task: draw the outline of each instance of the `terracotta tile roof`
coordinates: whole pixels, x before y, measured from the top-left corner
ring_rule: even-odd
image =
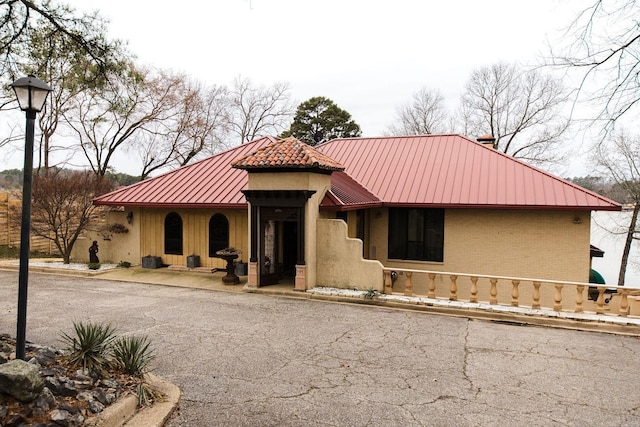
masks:
[[[305,143],[304,143],[293,137],[288,137],[277,141],[265,147],[262,147],[232,162],[231,167],[250,170],[261,169],[317,169],[331,171],[339,171],[344,170],[344,166]]]

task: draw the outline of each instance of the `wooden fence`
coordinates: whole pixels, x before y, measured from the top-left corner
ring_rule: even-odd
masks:
[[[19,248],[20,244],[20,225],[20,221],[21,203],[20,199],[10,192],[5,191],[0,193],[0,246],[6,246]],[[51,240],[41,237],[31,235],[30,247],[31,251],[36,251],[48,254],[55,254],[59,253],[57,249]]]

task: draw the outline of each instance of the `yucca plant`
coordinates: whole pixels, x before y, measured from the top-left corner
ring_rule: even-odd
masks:
[[[108,356],[110,352],[112,342],[115,338],[115,328],[108,324],[73,322],[75,336],[64,333],[62,335],[62,339],[67,345],[68,354],[63,358],[74,367],[79,367],[90,372],[95,372],[101,376],[105,376],[110,363]]]
[[[137,403],[139,407],[146,406],[151,406],[154,401],[158,401],[163,399],[162,394],[158,392],[151,388],[152,387],[145,383],[140,383],[137,388],[135,394],[137,398]]]
[[[124,372],[130,375],[141,378],[148,371],[150,363],[156,358],[150,346],[150,342],[147,336],[137,337],[139,336],[124,336],[116,339],[113,343],[113,355],[116,365]]]

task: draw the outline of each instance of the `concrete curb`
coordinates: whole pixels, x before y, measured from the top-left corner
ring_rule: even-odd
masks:
[[[489,311],[471,307],[464,308],[460,307],[439,306],[422,302],[410,302],[387,300],[377,298],[369,299],[340,295],[318,294],[303,292],[280,290],[274,290],[266,288],[245,288],[245,292],[265,294],[289,298],[306,299],[338,303],[357,304],[384,308],[419,311],[435,314],[489,321],[560,328],[566,329],[599,332],[630,336],[640,336],[640,327],[636,324],[612,323],[605,315],[599,320],[581,320],[568,317],[553,317],[541,315],[533,315],[510,312],[502,312],[497,309]]]
[[[122,426],[133,427],[159,427],[163,426],[177,406],[181,393],[179,388],[173,384],[157,376],[148,373],[145,378],[146,382],[156,391],[160,392],[164,395],[164,399],[155,403],[150,407],[146,407],[138,410],[137,405],[137,397],[134,395],[129,395],[121,399],[112,405],[108,406],[103,412],[87,420],[83,425],[93,427],[118,427]]]

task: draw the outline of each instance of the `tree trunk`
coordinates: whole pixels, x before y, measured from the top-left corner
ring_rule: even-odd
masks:
[[[632,215],[629,226],[627,232],[626,240],[625,245],[622,256],[618,280],[618,286],[624,286],[626,270],[628,262],[631,245],[633,241],[635,231],[639,212],[640,210],[640,203],[635,203]]]

